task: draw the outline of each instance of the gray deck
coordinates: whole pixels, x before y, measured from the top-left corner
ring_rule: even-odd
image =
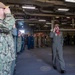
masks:
[[[17,63],[15,75],[61,75],[60,72],[60,68],[58,63],[57,62],[58,70],[54,70],[52,66],[52,55],[51,48],[38,48],[36,49],[30,50],[26,50],[22,53],[19,55],[18,54],[17,61],[16,65]],[[66,46],[68,47],[64,47],[64,57],[66,64],[66,73],[63,75],[75,75],[75,47],[73,46]]]

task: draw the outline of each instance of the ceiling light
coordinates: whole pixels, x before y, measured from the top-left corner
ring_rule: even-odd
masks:
[[[48,24],[52,24],[49,22],[45,23]]]
[[[56,16],[56,18],[59,18],[59,16]]]
[[[23,29],[19,30],[21,33],[25,33],[25,31],[26,30]]]
[[[69,19],[71,17],[65,17]]]
[[[47,20],[41,19],[39,21],[45,22]]]
[[[69,11],[69,9],[65,8],[58,8],[58,11]]]
[[[65,22],[60,24],[63,24],[61,25],[67,24]]]
[[[75,3],[75,0],[64,0],[67,2],[71,2]]]
[[[22,8],[27,9],[36,9],[36,7],[35,6],[25,5],[26,6],[22,6]]]
[[[38,20],[35,18],[31,18],[28,20]]]

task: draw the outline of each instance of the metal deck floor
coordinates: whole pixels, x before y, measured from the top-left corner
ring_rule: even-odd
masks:
[[[51,48],[37,48],[35,49],[29,50],[25,50],[24,52],[17,56],[19,57],[17,57],[16,70],[15,75],[61,75],[60,70],[59,64],[57,62],[58,70],[54,70],[52,66],[52,55]],[[64,47],[64,57],[66,65],[66,73],[63,75],[75,75],[75,46],[68,46]]]

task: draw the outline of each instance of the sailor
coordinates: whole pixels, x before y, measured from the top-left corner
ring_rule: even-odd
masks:
[[[7,8],[1,1],[0,4],[0,75],[12,75],[12,73],[11,68],[12,70],[12,65],[13,61],[15,61],[16,54],[14,53],[16,53],[14,47],[14,43],[11,31],[13,27],[15,24],[15,20],[12,14],[11,13],[11,12],[8,6]]]
[[[56,69],[57,69],[56,64],[56,59],[57,57],[60,64],[61,72],[61,73],[65,73],[65,64],[63,56],[63,39],[62,32],[60,32],[59,28],[59,24],[55,24],[54,27],[54,29],[51,29],[50,37],[51,37],[53,41],[52,40],[53,44],[52,42],[52,48],[53,52],[52,50],[53,56],[53,61],[52,59],[53,63],[53,68]]]

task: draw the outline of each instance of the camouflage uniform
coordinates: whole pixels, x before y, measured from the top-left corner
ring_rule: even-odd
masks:
[[[21,42],[22,44],[21,40],[21,36],[18,36],[17,41],[17,53],[20,53],[21,49]]]
[[[11,75],[11,71],[12,63],[15,59],[15,55],[17,55],[15,53],[14,44],[12,36],[11,31],[12,28],[15,23],[15,20],[11,14],[6,14],[5,18],[2,20],[0,18],[0,75]]]

